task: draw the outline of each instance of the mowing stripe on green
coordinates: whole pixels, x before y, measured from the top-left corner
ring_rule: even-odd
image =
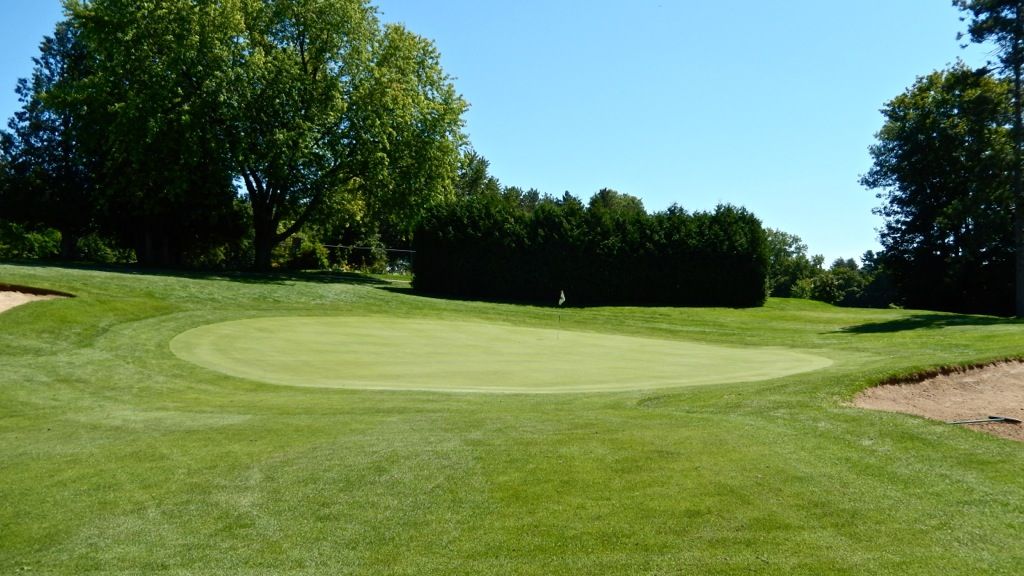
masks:
[[[376,317],[286,317],[240,320],[202,326],[180,334],[171,341],[171,349],[176,356],[206,368],[238,377],[280,385],[339,388],[534,393],[618,391],[765,380],[828,367],[831,359],[783,348],[733,347],[586,332],[563,331],[474,322],[395,319]]]

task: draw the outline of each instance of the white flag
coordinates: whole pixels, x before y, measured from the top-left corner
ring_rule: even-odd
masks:
[[[560,296],[558,302],[558,306],[562,306],[566,300],[566,299],[564,291],[563,289],[560,293]]]

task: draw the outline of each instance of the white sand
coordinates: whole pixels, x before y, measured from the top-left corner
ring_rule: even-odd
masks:
[[[50,295],[42,295],[28,294],[20,292],[4,291],[0,291],[0,313],[1,313],[14,307],[34,301],[59,298],[62,296]]]

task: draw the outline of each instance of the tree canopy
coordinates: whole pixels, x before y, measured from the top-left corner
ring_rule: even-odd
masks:
[[[32,83],[23,85],[25,106],[8,141],[5,167],[31,166],[35,177],[68,182],[55,158],[36,158],[31,143],[43,139],[74,143],[73,164],[88,166],[92,183],[90,202],[96,213],[77,211],[135,250],[141,262],[175,264],[223,244],[251,238],[256,267],[268,268],[273,247],[311,222],[362,221],[364,229],[382,231],[406,240],[419,216],[431,203],[454,197],[460,153],[465,144],[461,118],[467,106],[440,65],[440,57],[433,43],[397,25],[383,25],[366,0],[231,0],[220,2],[185,0],[65,0],[67,18],[44,46]],[[18,186],[4,186],[5,190],[29,190],[32,179],[24,178]],[[47,145],[46,152],[52,155],[59,147]],[[68,64],[55,70],[51,62]]]
[[[820,270],[824,260],[823,256],[817,255],[809,257],[807,245],[797,236],[780,230],[768,228],[766,232],[766,238],[769,262],[768,281],[768,291],[771,296],[782,297],[790,297],[794,295],[794,289],[798,281],[816,275]]]
[[[1012,104],[1012,151],[1013,161],[1009,169],[1011,179],[1013,224],[1013,249],[1015,253],[1015,312],[1018,317],[1024,317],[1024,92],[1024,0],[953,0],[953,5],[970,15],[967,32],[973,42],[993,42],[996,46],[1002,70],[1010,83],[1009,100]]]
[[[1013,145],[1008,125],[1012,114],[1010,99],[1011,83],[994,78],[986,72],[959,64],[921,78],[910,88],[884,106],[885,123],[870,151],[874,164],[861,183],[877,190],[884,203],[877,211],[886,219],[881,233],[885,264],[909,305],[922,308],[995,313],[1013,313],[1013,220],[1014,202],[1010,181],[1014,162]]]
[[[80,131],[81,112],[71,107],[54,107],[44,100],[44,96],[88,75],[88,61],[78,40],[76,30],[63,22],[58,24],[52,36],[43,38],[31,78],[19,80],[16,90],[23,108],[8,122],[9,132],[0,135],[0,213],[28,224],[49,227],[60,231],[62,242],[62,256],[69,259],[75,257],[77,240],[92,227],[95,213],[95,187],[91,162],[75,134]]]
[[[517,188],[500,193],[469,195],[430,211],[415,234],[414,288],[421,291],[464,297],[495,298],[553,303],[563,289],[574,305],[623,304],[702,306],[761,306],[766,298],[767,248],[762,223],[747,210],[727,205],[718,206],[713,212],[689,214],[677,206],[656,214],[647,214],[638,198],[609,189],[600,190],[586,205],[568,193],[559,198],[546,196],[534,205],[524,201]]]

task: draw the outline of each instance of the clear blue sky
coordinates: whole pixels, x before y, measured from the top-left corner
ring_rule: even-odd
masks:
[[[689,210],[711,209],[720,201],[748,207],[768,225],[801,236],[813,252],[832,258],[860,256],[865,250],[878,249],[876,229],[882,222],[870,212],[880,202],[856,181],[871,166],[867,149],[882,121],[878,110],[920,76],[961,58],[978,65],[990,56],[982,48],[960,49],[956,36],[963,26],[949,0],[862,0],[842,2],[811,0],[708,2],[693,0],[522,0],[513,3],[469,0],[376,0],[384,21],[401,23],[436,42],[446,70],[472,107],[466,119],[472,143],[491,163],[491,172],[504,183],[558,195],[567,190],[585,200],[604,186],[641,197],[649,210],[661,210],[675,202]],[[9,117],[18,106],[12,90],[18,77],[29,75],[39,41],[61,15],[59,0],[0,0],[0,116]]]

